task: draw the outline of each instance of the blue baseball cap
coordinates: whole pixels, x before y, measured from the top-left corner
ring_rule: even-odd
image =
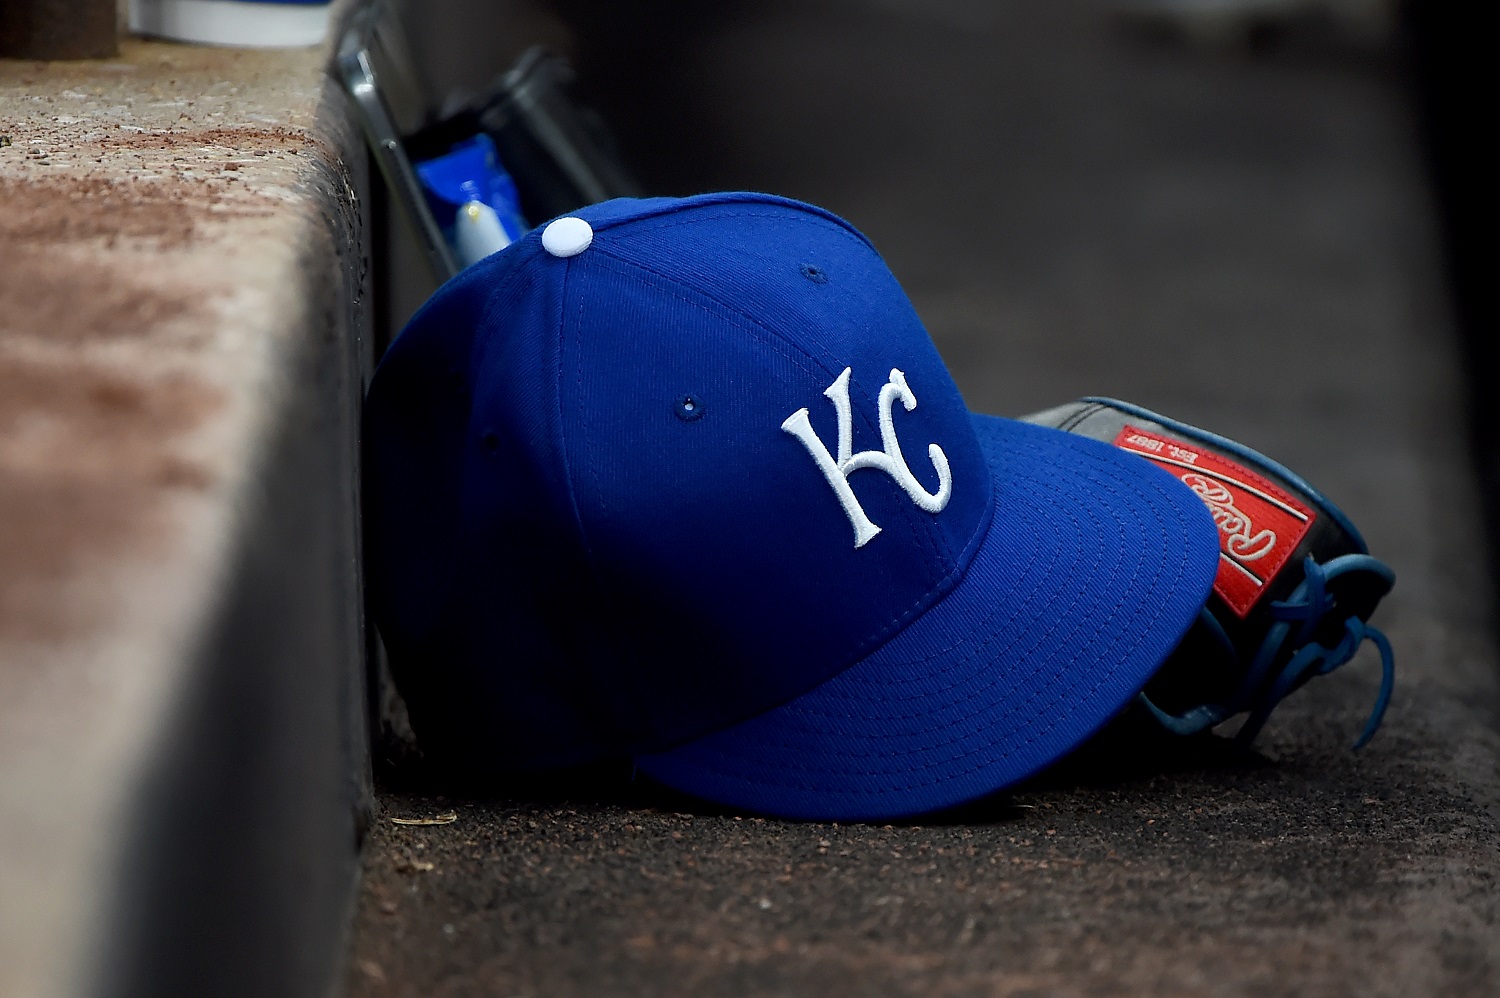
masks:
[[[1207,599],[1218,559],[1217,529],[1199,498],[1151,463],[1085,437],[970,412],[901,287],[868,240],[842,219],[810,205],[757,193],[608,201],[551,222],[442,286],[393,343],[375,374],[364,413],[369,600],[419,737],[428,748],[488,769],[534,770],[629,755],[639,770],[676,789],[741,809],[804,819],[883,819],[955,805],[1009,786],[1066,754],[1123,709],[1174,648]]]

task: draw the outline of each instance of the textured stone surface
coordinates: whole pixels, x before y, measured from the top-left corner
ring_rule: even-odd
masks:
[[[140,975],[178,993],[226,993],[183,969],[193,958],[252,983],[290,987],[282,937],[259,935],[268,901],[299,864],[303,909],[324,914],[351,882],[353,845],[349,664],[360,649],[352,418],[361,388],[362,148],[323,72],[323,51],[249,53],[127,41],[117,61],[72,64],[0,61],[0,885],[0,993],[19,996],[151,991]],[[327,977],[333,940],[325,927],[303,972]],[[232,698],[222,692],[235,676],[256,677]],[[242,876],[261,886],[227,893],[223,885]],[[302,468],[294,490],[279,485],[289,466]],[[279,911],[311,936],[314,919]],[[171,955],[158,948],[164,925],[175,933]],[[257,948],[258,971],[245,972],[245,947]]]
[[[1300,470],[1346,510],[1400,578],[1377,618],[1397,647],[1398,689],[1384,729],[1362,753],[1347,750],[1377,689],[1373,651],[1296,695],[1275,716],[1249,759],[1217,745],[1102,745],[1033,786],[958,814],[892,827],[796,824],[720,814],[606,772],[579,784],[445,794],[432,784],[384,794],[368,856],[348,991],[354,995],[826,994],[1001,995],[1482,995],[1500,990],[1500,838],[1496,658],[1475,481],[1463,446],[1464,391],[1402,65],[1394,51],[1304,24],[1262,53],[1187,49],[1128,30],[1103,5],[888,1],[757,5],[727,15],[677,9],[653,17],[570,3],[586,74],[651,186],[676,192],[749,186],[805,198],[837,210],[868,232],[904,282],[974,408],[1015,415],[1085,394],[1112,394],[1239,438]],[[389,820],[451,811],[453,824],[411,827]]]

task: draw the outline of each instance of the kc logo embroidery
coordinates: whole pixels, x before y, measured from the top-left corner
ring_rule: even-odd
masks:
[[[851,369],[847,367],[823,394],[834,403],[838,422],[838,456],[836,460],[811,426],[808,408],[800,409],[785,420],[780,428],[798,439],[807,449],[833,489],[854,530],[856,549],[862,547],[882,531],[868,518],[848,482],[850,473],[865,468],[883,470],[897,482],[919,508],[934,514],[944,510],[951,496],[952,478],[947,456],[937,444],[928,445],[928,455],[938,475],[939,489],[937,493],[928,493],[910,470],[902,453],[893,422],[893,406],[898,397],[907,411],[915,409],[917,401],[900,369],[892,369],[887,384],[882,387],[878,402],[883,450],[852,453],[852,414],[849,392]]]

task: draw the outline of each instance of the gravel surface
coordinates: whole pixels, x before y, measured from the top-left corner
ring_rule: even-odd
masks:
[[[1263,752],[1242,756],[1218,738],[1144,752],[1124,735],[1089,751],[1036,785],[950,813],[896,825],[796,823],[723,813],[619,776],[589,780],[571,800],[387,792],[369,845],[349,993],[356,995],[817,994],[1338,994],[1487,993],[1495,981],[1496,823],[1489,807],[1443,770],[1442,733],[1397,723],[1366,751],[1354,756],[1323,724],[1306,731],[1282,725]],[[1340,703],[1356,690],[1310,691],[1322,710],[1303,720],[1344,719]],[[452,823],[417,827],[393,822],[449,815]]]

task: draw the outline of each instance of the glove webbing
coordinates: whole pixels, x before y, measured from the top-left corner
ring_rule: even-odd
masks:
[[[1391,698],[1394,681],[1394,658],[1389,639],[1366,621],[1395,581],[1393,571],[1371,555],[1354,525],[1327,498],[1291,470],[1237,442],[1114,399],[1088,398],[1022,418],[1121,446],[1128,429],[1142,430],[1219,457],[1307,508],[1312,523],[1252,603],[1231,607],[1218,587],[1179,646],[1138,697],[1139,704],[1168,731],[1185,735],[1201,732],[1243,712],[1249,714],[1236,737],[1244,744],[1254,739],[1280,701],[1311,678],[1329,673],[1349,662],[1367,639],[1379,649],[1382,671],[1381,689],[1355,748],[1365,745],[1380,725]],[[1182,469],[1157,462],[1180,478]]]
[[[1271,614],[1276,621],[1268,631],[1233,696],[1222,704],[1203,704],[1175,715],[1161,710],[1144,691],[1136,699],[1164,727],[1177,734],[1192,734],[1208,729],[1245,710],[1250,712],[1235,739],[1245,744],[1253,740],[1279,702],[1311,676],[1326,675],[1350,661],[1367,638],[1380,650],[1382,680],[1376,703],[1354,748],[1362,748],[1379,728],[1390,700],[1394,683],[1394,659],[1390,642],[1382,632],[1354,615],[1344,617],[1342,638],[1330,648],[1310,638],[1337,604],[1328,592],[1327,581],[1349,572],[1369,572],[1393,582],[1393,576],[1387,565],[1367,555],[1350,553],[1320,565],[1310,554],[1303,560],[1304,579],[1289,599],[1270,603]],[[1236,658],[1234,646],[1210,608],[1201,609],[1198,625],[1216,638],[1232,661]],[[1266,686],[1266,678],[1285,647],[1293,650],[1273,682]]]

